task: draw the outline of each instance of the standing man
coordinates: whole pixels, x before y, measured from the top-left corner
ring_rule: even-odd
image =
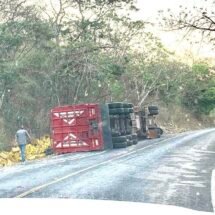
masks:
[[[23,162],[25,162],[25,156],[26,146],[29,140],[30,142],[31,138],[28,132],[27,131],[26,129],[25,131],[23,124],[17,132],[16,131],[15,139],[20,148],[21,154],[22,163]]]

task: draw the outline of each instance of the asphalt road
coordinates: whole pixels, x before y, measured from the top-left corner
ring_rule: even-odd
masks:
[[[142,141],[135,145],[125,149],[121,149],[98,152],[77,153],[57,156],[53,156],[47,159],[29,162],[24,165],[18,165],[8,168],[4,168],[0,170],[0,198],[22,197],[27,198],[61,198],[115,200],[150,203],[154,203],[179,206],[196,210],[211,212],[213,209],[211,199],[211,178],[212,170],[215,169],[215,129],[208,129],[185,133],[174,136],[163,137],[159,139]]]

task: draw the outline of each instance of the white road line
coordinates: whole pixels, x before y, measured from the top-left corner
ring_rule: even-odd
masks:
[[[130,152],[124,152],[120,154],[123,154],[118,156],[118,157],[102,162],[98,164],[93,165],[86,168],[72,173],[60,178],[54,180],[50,182],[33,188],[14,197],[15,198],[21,198],[26,196],[30,194],[40,190],[49,186],[57,183],[62,181],[66,179],[77,175],[87,171],[111,162],[127,156],[138,152],[148,148],[150,148],[156,145],[158,145],[163,142],[169,141],[170,139],[174,139],[178,137],[174,137],[172,138],[166,139],[147,146]],[[202,135],[202,133],[206,133],[208,132],[202,132],[201,134],[193,135],[196,136]],[[187,137],[186,135],[185,138]],[[189,137],[189,134],[188,135]],[[183,141],[183,138],[182,139]]]
[[[57,183],[62,181],[66,179],[77,175],[87,171],[103,165],[119,159],[135,153],[139,151],[141,151],[147,148],[153,147],[155,145],[150,145],[143,148],[130,152],[129,152],[125,154],[123,153],[122,155],[115,157],[117,158],[110,159],[106,161],[102,162],[98,164],[93,165],[84,169],[74,172],[65,176],[54,180],[50,182],[33,188],[14,197],[15,198],[21,198],[33,193],[49,186]]]
[[[214,213],[215,211],[215,168],[212,172],[211,181],[211,199]]]

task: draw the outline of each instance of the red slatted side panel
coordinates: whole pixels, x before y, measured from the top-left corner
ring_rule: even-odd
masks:
[[[64,153],[83,151],[87,151],[102,150],[104,146],[102,134],[102,126],[100,106],[97,104],[82,104],[78,105],[62,106],[51,109],[51,129],[53,144],[53,148],[55,152],[59,154]]]

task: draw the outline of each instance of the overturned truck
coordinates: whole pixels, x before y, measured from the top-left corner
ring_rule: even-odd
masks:
[[[149,138],[159,138],[163,131],[155,124],[155,117],[158,113],[158,108],[154,106],[145,107],[142,111],[140,108],[135,107],[130,103],[114,102],[116,103],[102,104],[83,104],[64,106],[56,107],[51,110],[51,130],[52,144],[54,152],[58,154],[83,151],[92,151],[117,148],[124,148],[138,143],[138,139]]]

